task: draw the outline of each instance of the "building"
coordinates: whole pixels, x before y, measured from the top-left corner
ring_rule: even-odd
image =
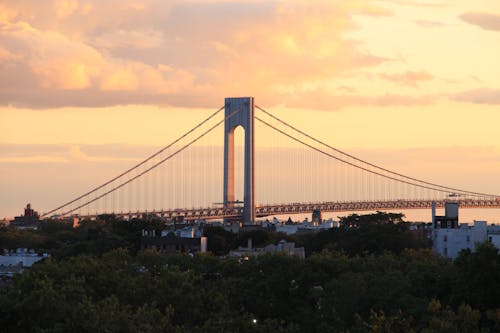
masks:
[[[163,253],[207,253],[207,238],[202,236],[201,232],[196,227],[187,227],[173,231],[163,230],[158,236],[155,230],[150,231],[146,230],[142,230],[141,247],[143,249],[153,248]]]
[[[435,206],[433,206],[432,213],[432,220],[433,230],[432,234],[433,250],[437,253],[448,258],[455,259],[462,250],[466,249],[475,250],[476,244],[487,241],[491,242],[498,248],[500,248],[500,226],[493,225],[488,226],[486,221],[474,221],[473,226],[466,223],[458,223],[458,203],[454,202],[449,202],[445,204],[445,216],[435,216]]]
[[[297,248],[293,242],[286,242],[285,240],[281,240],[277,245],[271,244],[264,247],[258,248],[254,248],[252,245],[252,240],[250,237],[248,240],[247,247],[238,247],[238,249],[230,251],[229,255],[235,257],[246,257],[255,256],[268,253],[282,253],[288,256],[296,256],[302,259],[305,258],[305,249],[302,247]]]
[[[29,250],[25,248],[19,248],[14,251],[10,251],[4,250],[5,254],[0,256],[0,276],[4,276],[11,277],[16,273],[22,272],[25,268],[30,267],[35,263],[43,259],[48,257],[48,254],[39,255],[33,251],[35,250]]]
[[[487,227],[487,233],[488,241],[490,242],[496,247],[500,249],[500,225],[491,225]]]
[[[337,221],[333,221],[331,218],[327,220],[317,220],[317,222],[309,222],[307,218],[304,221],[296,223],[291,222],[281,223],[278,220],[272,222],[275,223],[275,229],[277,232],[281,232],[289,235],[297,233],[312,232],[316,232],[330,229],[339,227],[339,223]]]
[[[36,229],[38,224],[40,221],[38,212],[32,209],[30,204],[29,202],[24,210],[24,215],[18,216],[15,217],[13,221],[12,220],[10,224],[13,226],[16,226],[20,228],[32,228]]]
[[[320,210],[313,210],[312,215],[312,222],[314,226],[317,226],[323,222],[322,213]]]

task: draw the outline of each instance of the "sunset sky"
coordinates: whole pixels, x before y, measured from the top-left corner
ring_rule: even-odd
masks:
[[[166,144],[223,105],[224,97],[253,95],[257,104],[331,144],[361,157],[419,178],[476,191],[500,194],[500,0],[432,0],[268,1],[206,0],[176,1],[145,0],[31,1],[0,1],[0,218],[18,215],[28,201],[39,211],[46,211],[133,164],[158,147]],[[259,138],[260,148],[272,141]]]

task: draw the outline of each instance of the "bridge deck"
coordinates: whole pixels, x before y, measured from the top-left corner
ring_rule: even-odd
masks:
[[[282,204],[270,205],[261,205],[256,207],[256,217],[264,217],[274,215],[286,215],[310,213],[314,210],[319,210],[323,212],[373,211],[420,209],[430,209],[434,201],[437,208],[443,208],[446,202],[458,202],[461,208],[500,208],[500,198],[494,199],[471,199],[449,200],[406,200],[384,201],[365,201],[343,202],[301,203]],[[152,215],[169,219],[178,218],[182,217],[185,220],[193,220],[202,219],[206,220],[223,219],[237,219],[243,217],[243,207],[226,208],[220,207],[214,207],[210,208],[201,208],[179,209],[160,211],[127,212],[113,213],[117,217],[135,217],[147,215]],[[96,218],[95,214],[81,216],[83,217]]]

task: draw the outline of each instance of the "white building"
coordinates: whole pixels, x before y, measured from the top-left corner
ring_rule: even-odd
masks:
[[[4,255],[0,255],[0,276],[12,276],[16,273],[22,272],[24,268],[31,267],[35,263],[39,261],[48,257],[48,254],[39,255],[32,250],[29,250],[25,248],[19,248],[14,252],[6,252]]]
[[[260,248],[256,248],[252,246],[252,240],[250,237],[247,241],[247,247],[238,247],[238,249],[230,251],[229,256],[236,257],[246,257],[257,256],[262,254],[271,253],[282,253],[288,256],[296,256],[302,259],[305,258],[305,251],[304,247],[295,247],[295,243],[291,242],[286,242],[285,240],[281,240],[277,245],[271,244]]]
[[[493,225],[488,226],[486,221],[474,221],[473,226],[466,223],[458,223],[458,203],[448,202],[445,206],[445,216],[435,216],[435,206],[432,211],[433,227],[433,233],[432,237],[433,243],[433,250],[437,253],[445,257],[453,259],[457,257],[461,250],[466,249],[475,250],[477,244],[487,241],[491,242],[498,248],[500,248],[500,226]]]
[[[285,234],[288,235],[295,234],[297,231],[299,227],[299,224],[276,224],[276,232],[280,232]]]
[[[277,220],[273,220],[273,224],[274,224],[277,232],[281,232],[287,235],[294,234],[298,232],[312,232],[326,230],[339,227],[339,222],[332,219],[324,220],[326,221],[309,222],[308,218],[306,218],[300,223],[282,223]]]
[[[488,240],[496,247],[500,249],[500,225],[491,225],[487,227]]]
[[[452,259],[456,258],[461,250],[469,248],[468,249],[474,250],[477,243],[485,242],[488,239],[487,234],[487,221],[474,221],[474,225],[469,225],[465,223],[461,223],[458,228],[444,228],[434,229],[434,234],[433,245],[434,251],[445,257],[452,258]]]

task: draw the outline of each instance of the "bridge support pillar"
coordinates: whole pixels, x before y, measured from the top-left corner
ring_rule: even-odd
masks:
[[[243,97],[241,98],[225,98],[225,116],[227,117],[236,111],[236,113],[225,120],[224,145],[224,184],[223,203],[226,208],[230,208],[234,207],[235,196],[234,195],[234,129],[241,125],[245,133],[244,157],[244,224],[254,224],[255,220],[254,171],[254,97]]]

